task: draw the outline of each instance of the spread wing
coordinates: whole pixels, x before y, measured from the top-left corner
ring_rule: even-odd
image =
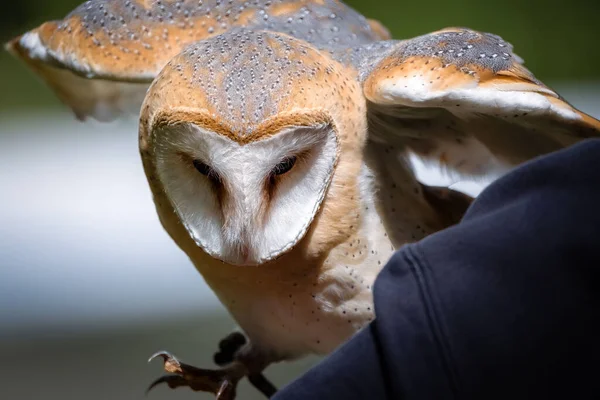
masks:
[[[148,87],[152,81],[155,70],[144,62],[148,56],[152,57],[152,52],[142,46],[141,50],[129,42],[120,44],[119,50],[111,49],[110,41],[103,35],[92,34],[77,18],[64,23],[49,22],[13,40],[6,45],[7,50],[21,60],[52,89],[54,93],[61,101],[72,109],[78,119],[83,120],[90,116],[101,121],[109,121],[123,113],[134,112],[139,109]]]
[[[535,78],[522,64],[522,60],[513,53],[511,45],[498,36],[460,28],[450,28],[406,41],[396,43],[374,63],[370,60],[361,72],[364,77],[364,92],[369,104],[370,136],[372,140],[390,144],[401,144],[427,160],[434,161],[459,174],[474,177],[502,171],[524,161],[600,134],[600,122],[576,109],[551,89]]]
[[[7,49],[26,62],[51,88],[64,103],[71,107],[80,119],[90,116],[100,120],[110,120],[127,111],[138,112],[148,87],[154,78],[171,59],[191,43],[222,33],[234,27],[251,27],[281,32],[303,39],[320,47],[326,47],[330,44],[342,47],[364,44],[389,37],[387,30],[376,21],[367,19],[337,0],[282,0],[278,1],[258,0],[251,1],[241,0],[185,0],[171,1],[149,0],[90,0],[78,7],[63,20],[48,22],[8,43]]]
[[[123,112],[138,111],[149,85],[165,64],[187,44],[207,36],[213,29],[200,22],[203,16],[190,14],[188,7],[181,9],[183,2],[91,0],[78,7],[62,20],[47,22],[8,43],[7,49],[27,64],[55,93],[62,102],[72,108],[78,118],[83,119],[90,116],[100,120],[111,120]]]

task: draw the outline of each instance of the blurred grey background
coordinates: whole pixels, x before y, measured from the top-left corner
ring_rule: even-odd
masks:
[[[147,357],[157,350],[167,349],[194,365],[209,366],[217,341],[236,327],[201,278],[162,229],[158,221],[137,152],[137,131],[135,118],[108,124],[78,122],[23,65],[2,52],[0,58],[0,352],[5,362],[0,363],[0,399],[142,399],[146,385],[161,372],[160,363],[146,364]],[[447,26],[464,26],[496,33],[513,43],[516,51],[534,73],[580,109],[600,118],[600,53],[594,49],[600,34],[597,18],[600,13],[600,2],[584,0],[558,1],[506,0],[499,4],[472,0],[412,2],[393,0],[356,0],[347,2],[368,16],[382,20],[398,39],[418,35]],[[48,19],[60,18],[80,3],[76,0],[22,0],[11,3],[11,11],[0,13],[0,39],[4,41]],[[431,184],[448,184],[476,195],[487,182],[454,182],[418,164],[421,179]],[[268,375],[281,386],[317,360],[312,358],[303,361],[269,368]],[[182,389],[175,392],[159,388],[148,399],[195,399],[212,397]],[[239,397],[243,399],[261,399],[244,383]]]

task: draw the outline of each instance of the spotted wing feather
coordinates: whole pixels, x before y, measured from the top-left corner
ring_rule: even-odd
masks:
[[[281,32],[302,39],[320,48],[343,48],[360,45],[390,37],[388,31],[378,22],[369,20],[337,0],[203,0],[90,0],[78,7],[61,21],[48,22],[8,43],[7,49],[28,64],[81,119],[91,116],[97,119],[109,120],[130,109],[138,111],[148,86],[167,63],[190,44],[225,32],[239,26]]]
[[[576,109],[555,92],[537,79],[524,67],[520,58],[514,54],[511,45],[498,36],[460,28],[450,28],[400,43],[364,75],[364,91],[368,100],[372,139],[384,142],[402,143],[418,154],[463,175],[480,176],[501,171],[536,156],[556,150],[586,138],[598,136],[600,132],[600,122]]]

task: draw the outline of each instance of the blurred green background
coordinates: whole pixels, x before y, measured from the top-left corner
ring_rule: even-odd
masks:
[[[542,81],[549,82],[569,80],[596,79],[600,77],[600,53],[597,46],[600,39],[600,0],[506,0],[499,2],[475,0],[437,0],[415,1],[389,0],[348,0],[347,3],[369,17],[379,19],[391,30],[395,38],[408,38],[449,26],[463,26],[498,34],[515,46],[515,52],[525,59],[527,65]],[[0,95],[0,110],[22,107],[41,107],[58,104],[48,90],[41,90],[39,82],[31,78],[28,72],[3,51],[0,57],[0,71],[2,75]],[[21,0],[10,3],[10,12],[0,12],[0,40],[3,42],[47,20],[61,18],[82,1],[76,0],[55,0],[51,1]]]
[[[135,118],[107,124],[80,123],[24,65],[0,51],[0,285],[0,352],[8,362],[0,363],[0,399],[141,399],[146,385],[161,372],[159,364],[145,365],[146,358],[156,350],[168,349],[192,364],[209,367],[217,342],[235,326],[188,260],[166,235],[158,221],[137,152],[137,131]],[[580,109],[600,118],[600,53],[596,46],[600,36],[600,0],[506,0],[499,2],[472,0],[432,0],[411,2],[398,0],[349,0],[349,4],[370,18],[377,18],[391,30],[395,38],[408,38],[450,26],[464,26],[501,35],[515,46],[515,50],[537,77],[556,89]],[[48,20],[61,18],[79,4],[80,0],[17,0],[4,7],[0,15],[0,41],[4,42]],[[317,360],[312,358],[297,363],[273,366],[267,373],[281,386]],[[148,399],[184,399],[212,398],[182,390],[173,393],[161,388]],[[246,383],[240,393],[240,399],[261,399]]]

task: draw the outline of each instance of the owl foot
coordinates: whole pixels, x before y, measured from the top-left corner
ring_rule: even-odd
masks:
[[[268,398],[276,392],[276,388],[266,379],[262,373],[250,373],[249,369],[241,362],[231,360],[226,366],[217,370],[202,369],[181,362],[170,353],[162,351],[153,355],[149,361],[159,357],[163,359],[165,371],[169,373],[158,378],[147,388],[147,393],[160,384],[166,384],[172,389],[183,387],[188,387],[194,391],[209,392],[215,394],[217,400],[235,400],[237,384],[246,375],[251,383]],[[223,354],[224,359],[219,360],[224,364],[230,353],[234,353],[232,344],[240,341],[238,336],[232,341],[227,340],[229,336],[220,343],[220,350]],[[235,350],[239,349],[244,343],[241,343]]]
[[[201,369],[181,362],[170,353],[162,351],[155,354],[148,360],[151,361],[158,357],[162,357],[164,364],[164,370],[170,374],[164,375],[154,381],[149,387],[147,391],[148,392],[161,384],[166,384],[172,389],[183,387],[188,387],[194,391],[198,391],[209,392],[215,394],[218,400],[231,400],[235,399],[237,383],[247,374],[247,370],[245,366],[238,362],[232,363],[228,366],[219,370]]]
[[[222,367],[227,365],[233,362],[236,354],[247,342],[246,337],[240,332],[233,332],[219,342],[219,351],[215,353],[213,359],[216,364]],[[261,373],[257,374],[249,374],[248,379],[254,387],[268,398],[272,397],[277,392],[277,388]]]
[[[246,337],[240,332],[233,332],[219,342],[219,351],[215,353],[213,359],[216,364],[222,367],[232,363],[235,359],[235,357],[243,346],[246,345],[247,341]],[[272,397],[277,392],[277,388],[261,373],[255,373],[247,376],[251,384],[268,398]]]

